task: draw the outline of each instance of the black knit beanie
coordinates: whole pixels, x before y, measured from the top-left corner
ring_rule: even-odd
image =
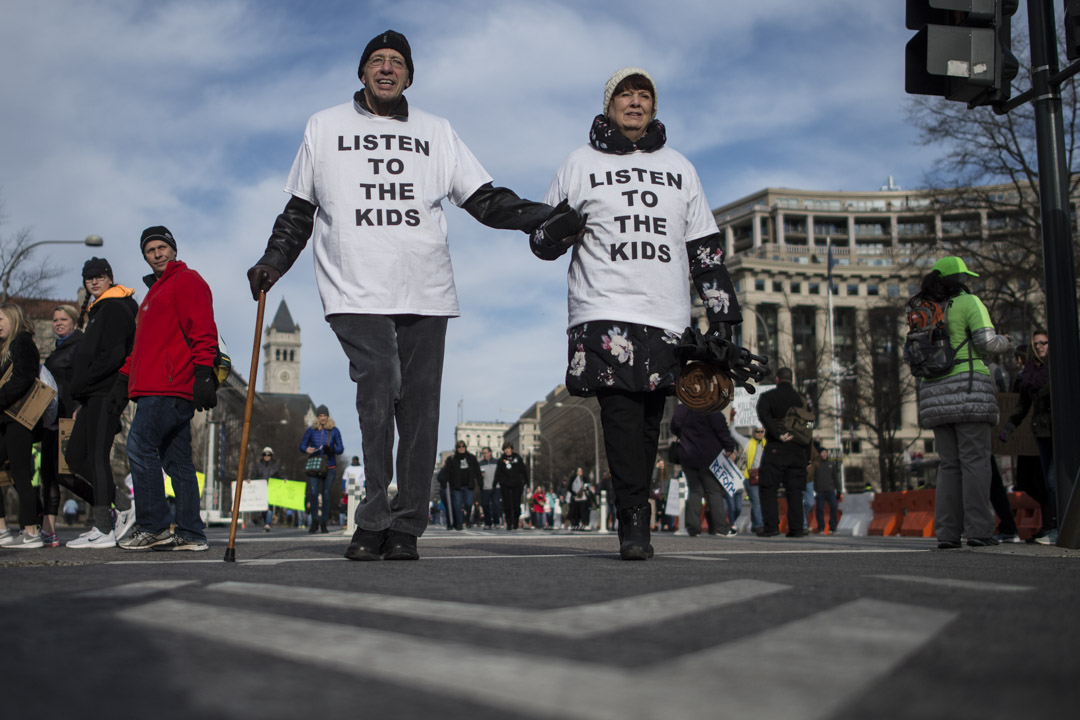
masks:
[[[150,240],[155,239],[161,240],[168,244],[175,252],[177,248],[176,242],[171,232],[165,226],[153,226],[145,229],[141,235],[140,250],[144,251],[146,245]]]
[[[108,277],[111,282],[113,279],[113,271],[108,261],[104,258],[92,257],[84,263],[82,271],[82,276],[84,280],[104,275]]]
[[[388,48],[399,52],[403,57],[409,73],[410,84],[414,77],[414,67],[409,43],[404,35],[392,30],[387,30],[374,38],[368,43],[362,55],[358,69],[358,77],[363,78],[363,70],[371,55],[378,50]]]

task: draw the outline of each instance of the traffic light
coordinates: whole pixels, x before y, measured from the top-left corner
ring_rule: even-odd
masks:
[[[1065,0],[1064,9],[1064,25],[1066,52],[1067,57],[1071,62],[1080,59],[1080,0]]]
[[[1009,98],[1011,82],[1018,70],[1018,63],[1011,51],[1011,17],[1017,10],[1019,0],[906,0],[906,28],[919,31],[906,45],[905,91],[911,94],[938,95],[950,100],[965,102],[971,107],[1001,103]]]

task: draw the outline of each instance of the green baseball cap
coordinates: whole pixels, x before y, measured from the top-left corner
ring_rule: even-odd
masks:
[[[943,276],[948,276],[958,274],[965,274],[978,278],[978,274],[970,271],[962,258],[954,256],[948,256],[940,259],[934,264],[932,269],[937,271]]]

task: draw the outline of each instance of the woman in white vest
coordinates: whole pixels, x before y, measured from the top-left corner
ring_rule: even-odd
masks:
[[[544,201],[554,205],[565,203],[587,217],[587,226],[575,240],[568,275],[569,303],[567,388],[573,395],[598,397],[617,510],[621,558],[641,561],[654,555],[650,541],[648,491],[666,399],[673,391],[680,366],[673,351],[690,320],[690,275],[705,305],[712,332],[730,340],[731,325],[742,321],[734,291],[724,264],[723,243],[694,167],[684,156],[666,145],[666,129],[656,118],[657,90],[653,78],[642,68],[619,69],[606,83],[601,114],[593,120],[587,144],[572,152],[558,171]],[[533,234],[532,249],[542,259],[554,260],[566,251],[567,244],[546,242],[541,234]]]

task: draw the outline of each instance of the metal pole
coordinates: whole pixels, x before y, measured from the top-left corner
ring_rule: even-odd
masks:
[[[842,418],[842,412],[839,365],[836,358],[833,295],[833,281],[831,269],[831,233],[826,235],[828,248],[827,257],[827,291],[828,329],[830,349],[831,368],[834,396],[834,441],[836,450],[840,456],[840,467],[841,487],[846,488],[845,481],[845,465],[843,461],[842,434],[841,422]]]
[[[1074,263],[1069,208],[1070,204],[1063,124],[1062,103],[1056,88],[1051,85],[1051,76],[1059,72],[1054,17],[1051,0],[1028,0],[1028,8],[1039,174],[1041,220],[1048,326],[1050,337],[1050,381],[1053,388],[1052,419],[1059,536],[1058,543],[1062,547],[1080,548],[1080,501],[1074,491],[1074,478],[1080,465],[1080,444],[1074,441],[1080,432],[1080,377],[1076,372],[1080,359]]]

